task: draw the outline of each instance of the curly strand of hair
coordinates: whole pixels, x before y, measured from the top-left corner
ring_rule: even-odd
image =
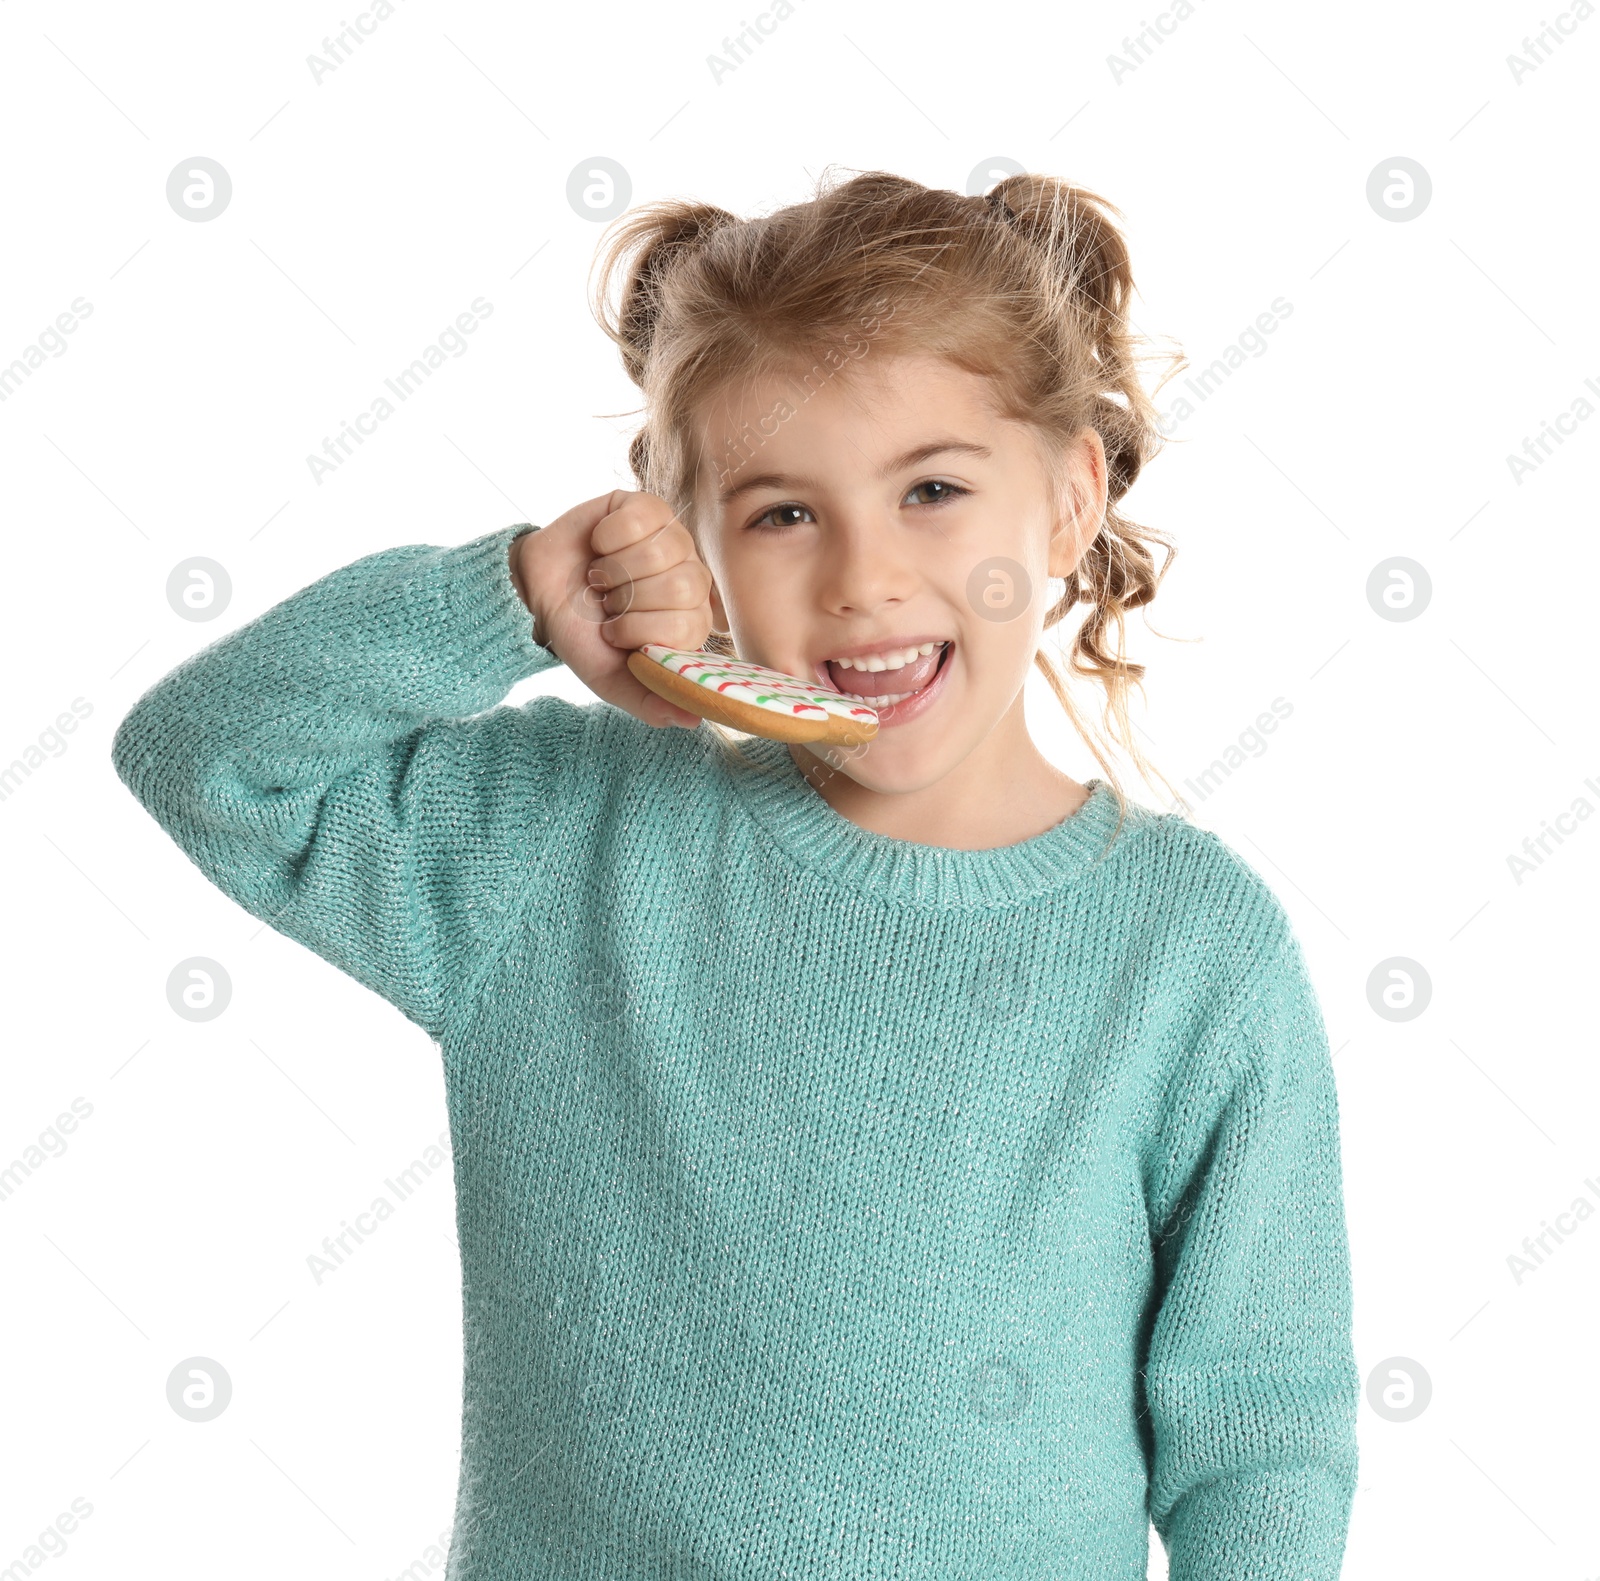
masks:
[[[1105,690],[1105,735],[1130,757],[1146,780],[1159,779],[1176,798],[1171,782],[1147,761],[1135,738],[1128,705],[1131,688],[1141,687],[1146,667],[1125,657],[1125,612],[1150,604],[1178,551],[1168,536],[1130,521],[1115,508],[1161,443],[1153,403],[1140,381],[1135,335],[1128,312],[1134,288],[1130,256],[1117,224],[1121,212],[1099,195],[1050,177],[1023,174],[1000,181],[986,197],[989,210],[1037,245],[1082,314],[1100,376],[1121,399],[1097,391],[1089,416],[1106,452],[1107,508],[1104,523],[1066,583],[1066,594],[1045,617],[1048,629],[1080,601],[1091,606],[1073,638],[1069,652],[1069,670],[1100,684]],[[1115,772],[1071,701],[1066,682],[1041,649],[1035,660],[1063,707],[1115,785]],[[1165,550],[1158,568],[1152,546]]]

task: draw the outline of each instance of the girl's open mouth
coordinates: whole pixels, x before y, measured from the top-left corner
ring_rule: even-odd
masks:
[[[943,643],[927,645],[930,651],[895,669],[866,670],[855,665],[847,667],[836,661],[830,661],[822,667],[833,689],[878,711],[880,727],[905,723],[923,712],[940,690],[950,665],[954,642],[946,639]]]

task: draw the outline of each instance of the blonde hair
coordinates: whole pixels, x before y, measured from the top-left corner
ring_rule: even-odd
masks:
[[[1069,669],[1105,688],[1104,734],[1085,725],[1063,676],[1042,647],[1033,661],[1108,778],[1125,817],[1124,791],[1101,740],[1122,747],[1147,782],[1155,772],[1135,741],[1127,700],[1146,668],[1124,657],[1124,616],[1151,601],[1177,550],[1167,535],[1130,521],[1117,506],[1161,443],[1156,409],[1139,376],[1142,340],[1127,317],[1134,280],[1117,210],[1104,199],[1046,174],[1014,174],[978,197],[930,187],[886,172],[870,171],[833,184],[825,171],[813,198],[749,220],[695,200],[664,200],[630,210],[614,222],[598,256],[592,310],[645,399],[645,417],[628,454],[639,488],[664,498],[694,532],[698,483],[704,463],[696,413],[717,393],[792,368],[847,367],[863,334],[884,351],[932,354],[990,381],[999,410],[1039,434],[1050,485],[1063,500],[1072,483],[1065,448],[1089,426],[1104,445],[1108,490],[1104,521],[1043,622],[1052,628],[1079,602],[1091,606],[1070,642]],[[731,640],[713,632],[707,650],[731,655]]]

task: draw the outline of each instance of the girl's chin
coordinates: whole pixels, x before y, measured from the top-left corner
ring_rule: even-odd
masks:
[[[872,793],[899,794],[925,789],[948,773],[949,765],[932,759],[941,756],[929,743],[920,747],[907,734],[881,733],[877,738],[853,748],[808,744],[792,747],[791,753],[797,755],[799,766],[816,789],[822,790],[829,781],[844,777]]]

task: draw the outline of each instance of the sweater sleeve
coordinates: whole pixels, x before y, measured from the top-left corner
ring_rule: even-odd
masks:
[[[1357,1471],[1355,1422],[1360,1383],[1352,1345],[1351,1291],[1335,1086],[1324,1024],[1296,939],[1283,918],[1275,941],[1208,1032],[1189,1069],[1197,1074],[1169,1102],[1151,1173],[1158,1301],[1144,1371],[1144,1396],[1153,1446],[1150,1515],[1168,1554],[1170,1581],[1335,1581],[1340,1572]]]
[[[524,708],[496,707],[515,683],[560,661],[532,637],[532,618],[510,579],[509,545],[530,527],[522,523],[447,549],[418,545],[389,548],[335,570],[189,658],[148,690],[118,725],[111,754],[118,776],[204,874],[239,905],[375,990],[437,1039],[450,1022],[459,989],[506,922],[531,846],[556,818],[566,767],[577,754],[585,711],[557,697],[537,697]]]

